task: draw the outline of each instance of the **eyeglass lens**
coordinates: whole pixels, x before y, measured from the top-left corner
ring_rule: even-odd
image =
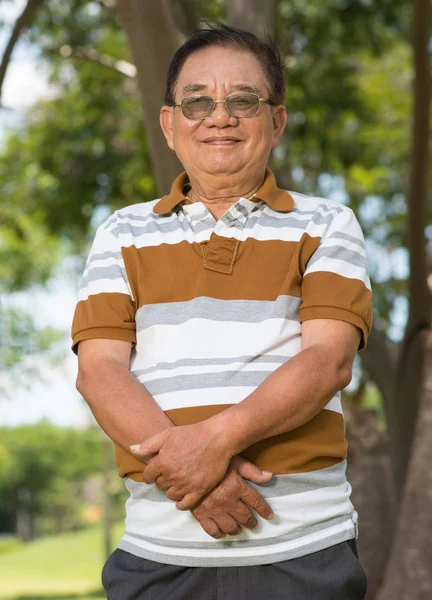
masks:
[[[226,107],[228,111],[232,116],[239,117],[251,117],[256,115],[259,109],[260,100],[257,95],[250,93],[234,94],[227,97],[225,101]],[[192,97],[184,98],[181,104],[184,116],[187,118],[196,120],[206,118],[213,112],[215,105],[214,100],[209,96],[194,96]]]

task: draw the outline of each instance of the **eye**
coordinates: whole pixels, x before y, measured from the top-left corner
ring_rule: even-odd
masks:
[[[256,105],[257,98],[253,96],[241,95],[236,95],[230,97],[229,101],[232,106],[239,109],[244,108],[246,109],[252,106]]]

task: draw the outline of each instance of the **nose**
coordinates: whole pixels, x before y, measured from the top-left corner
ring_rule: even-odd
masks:
[[[232,116],[227,110],[226,106],[224,101],[216,101],[215,108],[212,114],[203,121],[207,126],[211,126],[224,127],[229,125],[234,126],[237,124],[237,117]]]

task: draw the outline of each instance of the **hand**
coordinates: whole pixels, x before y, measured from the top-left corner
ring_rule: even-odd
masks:
[[[268,504],[257,491],[245,482],[244,477],[256,483],[267,483],[271,478],[271,473],[262,472],[259,468],[240,456],[236,456],[231,460],[229,468],[223,479],[191,512],[206,533],[216,539],[220,539],[227,535],[236,535],[241,532],[242,526],[250,529],[254,529],[259,524],[252,510],[253,509],[263,518],[269,520],[273,518],[273,512]]]
[[[196,424],[169,428],[149,438],[141,444],[131,446],[131,451],[137,456],[145,460],[147,465],[143,472],[143,481],[149,484],[154,482],[160,490],[164,491],[169,499],[177,501],[176,507],[180,510],[190,510],[209,492],[219,483],[226,473],[232,455],[224,438],[209,421],[203,421]],[[147,460],[152,455],[156,456]]]

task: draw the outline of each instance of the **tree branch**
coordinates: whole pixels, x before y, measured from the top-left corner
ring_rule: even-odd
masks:
[[[0,97],[1,99],[2,88],[9,63],[15,47],[24,29],[25,29],[31,26],[35,18],[37,11],[42,4],[44,0],[28,0],[28,1],[23,11],[16,21],[3,54],[0,66]]]
[[[59,48],[57,47],[52,47],[44,48],[44,51],[51,54],[55,54],[59,53],[62,57],[67,58],[72,57],[96,63],[115,70],[120,73],[132,79],[135,79],[137,74],[136,67],[132,63],[114,58],[95,49],[83,47],[72,47],[68,45],[64,45]]]

